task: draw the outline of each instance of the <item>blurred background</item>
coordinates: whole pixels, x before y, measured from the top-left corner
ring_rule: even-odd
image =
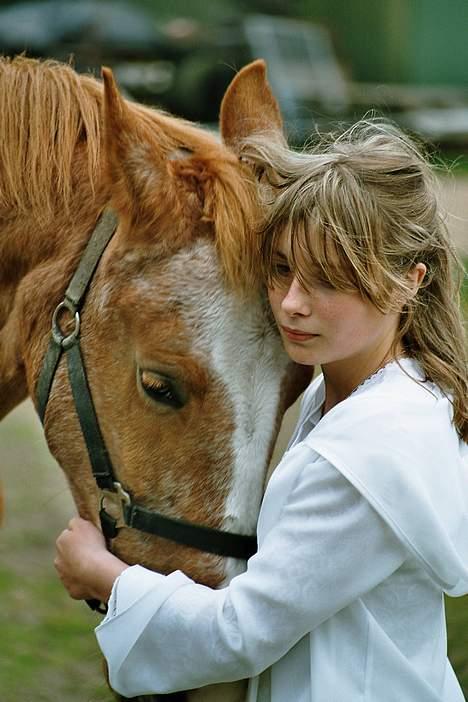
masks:
[[[31,2],[0,2],[0,50],[5,53],[27,52],[31,56],[48,56],[67,61],[71,55],[77,70],[99,72],[102,64],[113,66],[120,83],[133,98],[165,108],[189,119],[216,124],[220,100],[235,71],[254,58],[263,57],[268,61],[270,79],[283,111],[291,141],[300,142],[317,126],[355,118],[370,109],[378,109],[437,144],[452,148],[467,146],[468,134],[468,3],[464,0],[452,0],[443,4],[438,0],[352,0],[213,0],[207,2],[184,0],[133,0],[125,3],[106,0],[35,0]]]
[[[71,60],[78,71],[100,74],[101,65],[110,65],[127,96],[161,108],[216,129],[220,102],[227,86],[237,70],[256,57],[266,58],[270,83],[280,103],[290,143],[300,147],[314,131],[332,129],[372,112],[390,117],[425,143],[438,169],[448,225],[464,262],[468,262],[468,0],[317,0],[134,0],[124,3],[107,0],[8,2],[0,0],[0,53],[11,55],[25,51],[30,56]],[[0,536],[0,702],[111,702],[112,697],[102,680],[100,657],[91,631],[100,619],[82,604],[69,600],[56,579],[52,563],[54,540],[74,510],[61,471],[50,456],[30,404],[25,402],[0,425],[0,473],[6,494],[6,518]],[[468,599],[447,600],[450,657],[468,697]],[[280,456],[295,417],[294,408],[284,423],[274,458]],[[468,289],[465,283],[462,302],[468,319]]]

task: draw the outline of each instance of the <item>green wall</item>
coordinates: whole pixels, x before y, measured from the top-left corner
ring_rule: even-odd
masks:
[[[450,84],[468,87],[468,0],[302,0],[301,13],[307,19],[324,23],[330,31],[338,54],[350,76],[356,80],[437,84]]]

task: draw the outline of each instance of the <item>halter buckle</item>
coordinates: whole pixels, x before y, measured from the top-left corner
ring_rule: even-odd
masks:
[[[53,314],[52,323],[52,336],[56,344],[60,346],[65,350],[74,345],[78,337],[80,328],[80,316],[78,311],[73,303],[65,297],[63,301],[57,306]],[[64,310],[67,310],[74,318],[74,330],[69,334],[64,334],[59,324],[59,318]]]
[[[117,529],[126,526],[125,513],[125,506],[131,505],[131,499],[129,494],[124,490],[118,481],[113,482],[114,490],[106,489],[102,489],[101,492],[100,509],[103,510],[115,520],[115,526]]]

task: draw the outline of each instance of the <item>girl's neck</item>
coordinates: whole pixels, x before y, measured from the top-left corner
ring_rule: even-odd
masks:
[[[325,388],[325,398],[323,410],[324,415],[337,404],[351,395],[363,382],[382,368],[395,360],[402,357],[403,351],[400,344],[396,350],[392,349],[383,354],[377,355],[373,354],[372,357],[341,361],[323,365],[322,370],[324,376]]]

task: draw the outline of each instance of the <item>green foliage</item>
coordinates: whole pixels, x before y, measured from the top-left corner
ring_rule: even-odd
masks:
[[[200,2],[197,0],[173,0],[169,3],[164,0],[138,0],[138,4],[154,17],[158,24],[177,18],[185,18],[198,20],[202,23],[212,25],[227,18],[239,16],[238,3],[236,0],[218,0],[215,2]]]
[[[460,152],[460,150],[453,150],[447,149],[437,155],[436,165],[452,175],[461,175],[468,174],[468,156]]]
[[[191,18],[211,24],[242,15],[258,13],[272,15],[277,15],[299,17],[303,13],[302,0],[291,0],[287,3],[282,0],[216,0],[216,2],[201,2],[197,0],[173,0],[169,3],[164,0],[138,0],[138,3],[156,18],[165,21],[169,19],[180,17]]]

